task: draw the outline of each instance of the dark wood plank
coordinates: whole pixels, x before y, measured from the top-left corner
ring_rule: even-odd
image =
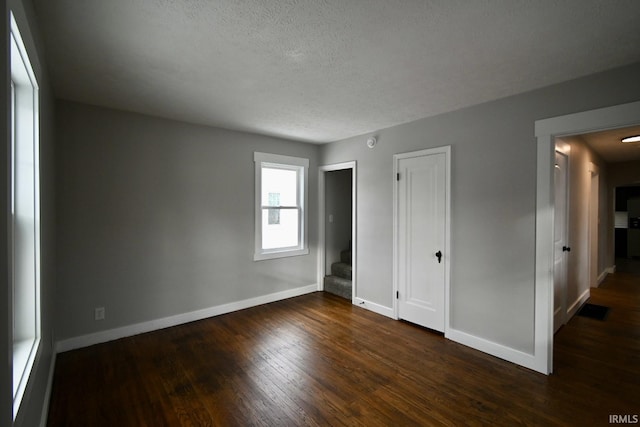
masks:
[[[331,294],[317,293],[65,353],[58,355],[48,426],[287,426],[490,425],[609,425],[609,414],[640,414],[640,277],[620,273],[609,277],[599,289],[592,289],[591,302],[613,308],[605,322],[576,316],[556,334],[555,374],[546,377],[447,340],[424,329],[402,322],[394,321],[359,308]]]

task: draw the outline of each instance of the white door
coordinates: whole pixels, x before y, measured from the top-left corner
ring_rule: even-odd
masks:
[[[448,263],[448,250],[446,242],[448,155],[448,147],[444,150],[428,150],[396,156],[397,184],[397,223],[396,262],[398,313],[399,318],[439,331],[444,332],[445,322],[445,303],[446,267]]]
[[[599,240],[599,174],[597,165],[590,163],[591,183],[589,205],[590,212],[589,215],[589,241],[590,253],[589,257],[590,285],[592,287],[598,287],[598,277],[599,273],[598,264]]]
[[[554,246],[554,333],[566,322],[567,303],[566,298],[567,276],[567,255],[570,250],[568,245],[567,230],[568,196],[568,158],[566,154],[556,151],[555,156],[555,176],[554,180],[555,188]]]

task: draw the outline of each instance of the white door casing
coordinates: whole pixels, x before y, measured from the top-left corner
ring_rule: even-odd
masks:
[[[569,252],[567,227],[568,215],[568,156],[560,151],[556,151],[555,156],[554,174],[555,196],[554,227],[554,310],[553,329],[555,333],[566,322],[567,304],[567,259]]]
[[[573,135],[632,126],[640,124],[640,101],[534,121],[537,149],[536,196],[536,230],[534,339],[535,345],[534,354],[524,356],[519,364],[545,374],[550,374],[553,370],[553,285],[554,221],[554,187],[553,176],[555,138],[559,136]]]
[[[441,332],[445,332],[447,322],[449,249],[448,240],[449,163],[450,147],[438,148],[393,156],[396,176],[396,187],[394,205],[395,218],[394,225],[395,247],[394,262],[395,270],[394,277],[396,296],[396,317]]]

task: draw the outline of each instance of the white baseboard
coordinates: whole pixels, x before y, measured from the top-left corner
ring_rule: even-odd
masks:
[[[606,269],[597,277],[596,286],[597,287],[599,287],[602,282],[604,281],[608,274],[613,274],[608,271],[611,269]]]
[[[553,317],[553,328],[554,333],[557,332],[556,325],[558,325],[558,328],[562,325],[564,324],[564,319],[561,306],[560,308],[559,306],[558,308],[554,310]]]
[[[52,354],[47,383],[42,408],[40,421],[39,426],[42,427],[46,427],[48,419],[49,405],[51,396],[53,379],[54,375],[57,355],[55,351]]]
[[[517,350],[464,332],[453,329],[448,329],[445,333],[445,338],[475,349],[488,354],[541,373],[548,374],[540,367],[540,361],[536,359],[534,355]]]
[[[314,284],[306,286],[244,300],[225,304],[191,312],[176,315],[113,329],[61,340],[56,343],[56,352],[62,352],[89,346],[152,331],[166,328],[211,317],[294,297],[317,291],[319,285]]]
[[[614,274],[616,270],[616,265],[613,265],[613,266],[606,269],[606,272],[610,274]]]
[[[590,288],[587,288],[576,300],[573,304],[568,307],[567,312],[566,321],[568,322],[576,313],[579,309],[590,296]]]
[[[393,308],[386,307],[357,297],[353,299],[353,304],[359,307],[361,307],[376,313],[387,317],[394,318],[393,312]]]

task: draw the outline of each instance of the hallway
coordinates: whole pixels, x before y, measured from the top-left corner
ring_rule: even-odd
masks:
[[[599,288],[592,288],[589,303],[610,307],[608,316],[602,321],[576,315],[555,335],[554,366],[554,374],[549,377],[551,383],[559,382],[572,387],[564,391],[573,394],[575,399],[590,401],[594,413],[614,415],[640,415],[640,405],[637,400],[640,393],[640,274],[621,271],[608,276]],[[598,425],[606,425],[606,420],[599,416],[593,422]],[[600,393],[593,393],[594,389]]]
[[[616,258],[615,262],[616,268],[616,272],[621,273],[628,273],[636,276],[640,276],[640,260],[636,259],[622,258]]]

